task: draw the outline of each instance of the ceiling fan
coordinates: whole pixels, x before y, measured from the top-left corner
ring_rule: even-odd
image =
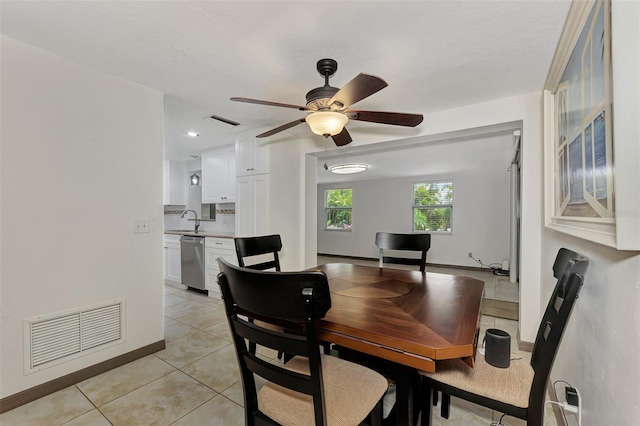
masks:
[[[345,126],[349,119],[353,120],[403,126],[414,127],[421,123],[423,119],[422,114],[413,114],[392,112],[369,111],[349,109],[350,106],[375,93],[387,86],[386,82],[380,78],[369,74],[361,73],[346,84],[341,88],[329,86],[329,77],[333,75],[337,69],[337,62],[332,59],[322,59],[317,62],[317,71],[326,78],[324,86],[312,89],[306,95],[307,105],[303,106],[239,97],[231,97],[231,101],[250,103],[296,109],[310,112],[307,116],[255,136],[259,138],[270,136],[295,126],[303,122],[307,122],[313,132],[324,137],[331,137],[337,146],[342,146],[350,143],[352,139]]]

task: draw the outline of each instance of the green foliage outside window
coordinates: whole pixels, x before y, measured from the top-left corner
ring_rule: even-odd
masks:
[[[351,229],[352,225],[352,189],[330,189],[325,191],[326,202],[326,206],[325,210],[326,214],[326,218],[325,229],[340,229],[344,230]]]
[[[413,231],[427,231],[452,232],[452,218],[453,188],[452,181],[444,182],[417,183],[413,185],[413,195],[414,199],[413,210]]]

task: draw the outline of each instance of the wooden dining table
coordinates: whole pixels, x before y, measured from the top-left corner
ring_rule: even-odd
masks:
[[[406,425],[413,424],[413,413],[410,376],[418,370],[436,372],[439,360],[458,358],[473,366],[475,356],[484,290],[484,282],[467,276],[463,276],[339,263],[329,263],[310,269],[322,271],[328,276],[332,307],[318,324],[319,336],[322,341],[388,361],[398,366],[398,371],[402,371],[403,383],[397,383],[396,395],[397,401],[396,424]]]

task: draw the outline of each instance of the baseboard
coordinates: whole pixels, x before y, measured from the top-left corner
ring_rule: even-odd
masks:
[[[66,375],[50,381],[0,399],[0,414],[8,411],[53,393],[110,370],[159,351],[165,349],[166,345],[164,339],[162,340],[91,366]]]
[[[521,340],[520,332],[518,329],[517,335],[517,339],[518,349],[524,351],[531,352],[533,351],[534,343],[532,342],[525,341]]]
[[[426,262],[427,266],[437,267],[452,268],[468,270],[480,271],[487,272],[491,272],[492,270],[488,268],[469,266],[452,265],[446,264],[432,263]],[[341,255],[322,253],[317,253],[317,256],[330,257],[358,260],[378,262],[378,258],[361,257],[355,256]]]

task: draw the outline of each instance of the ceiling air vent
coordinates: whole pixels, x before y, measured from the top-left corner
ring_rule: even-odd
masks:
[[[234,121],[217,115],[212,115],[208,117],[207,116],[207,120],[211,120],[211,121],[225,124],[234,127],[239,125],[240,123]]]

